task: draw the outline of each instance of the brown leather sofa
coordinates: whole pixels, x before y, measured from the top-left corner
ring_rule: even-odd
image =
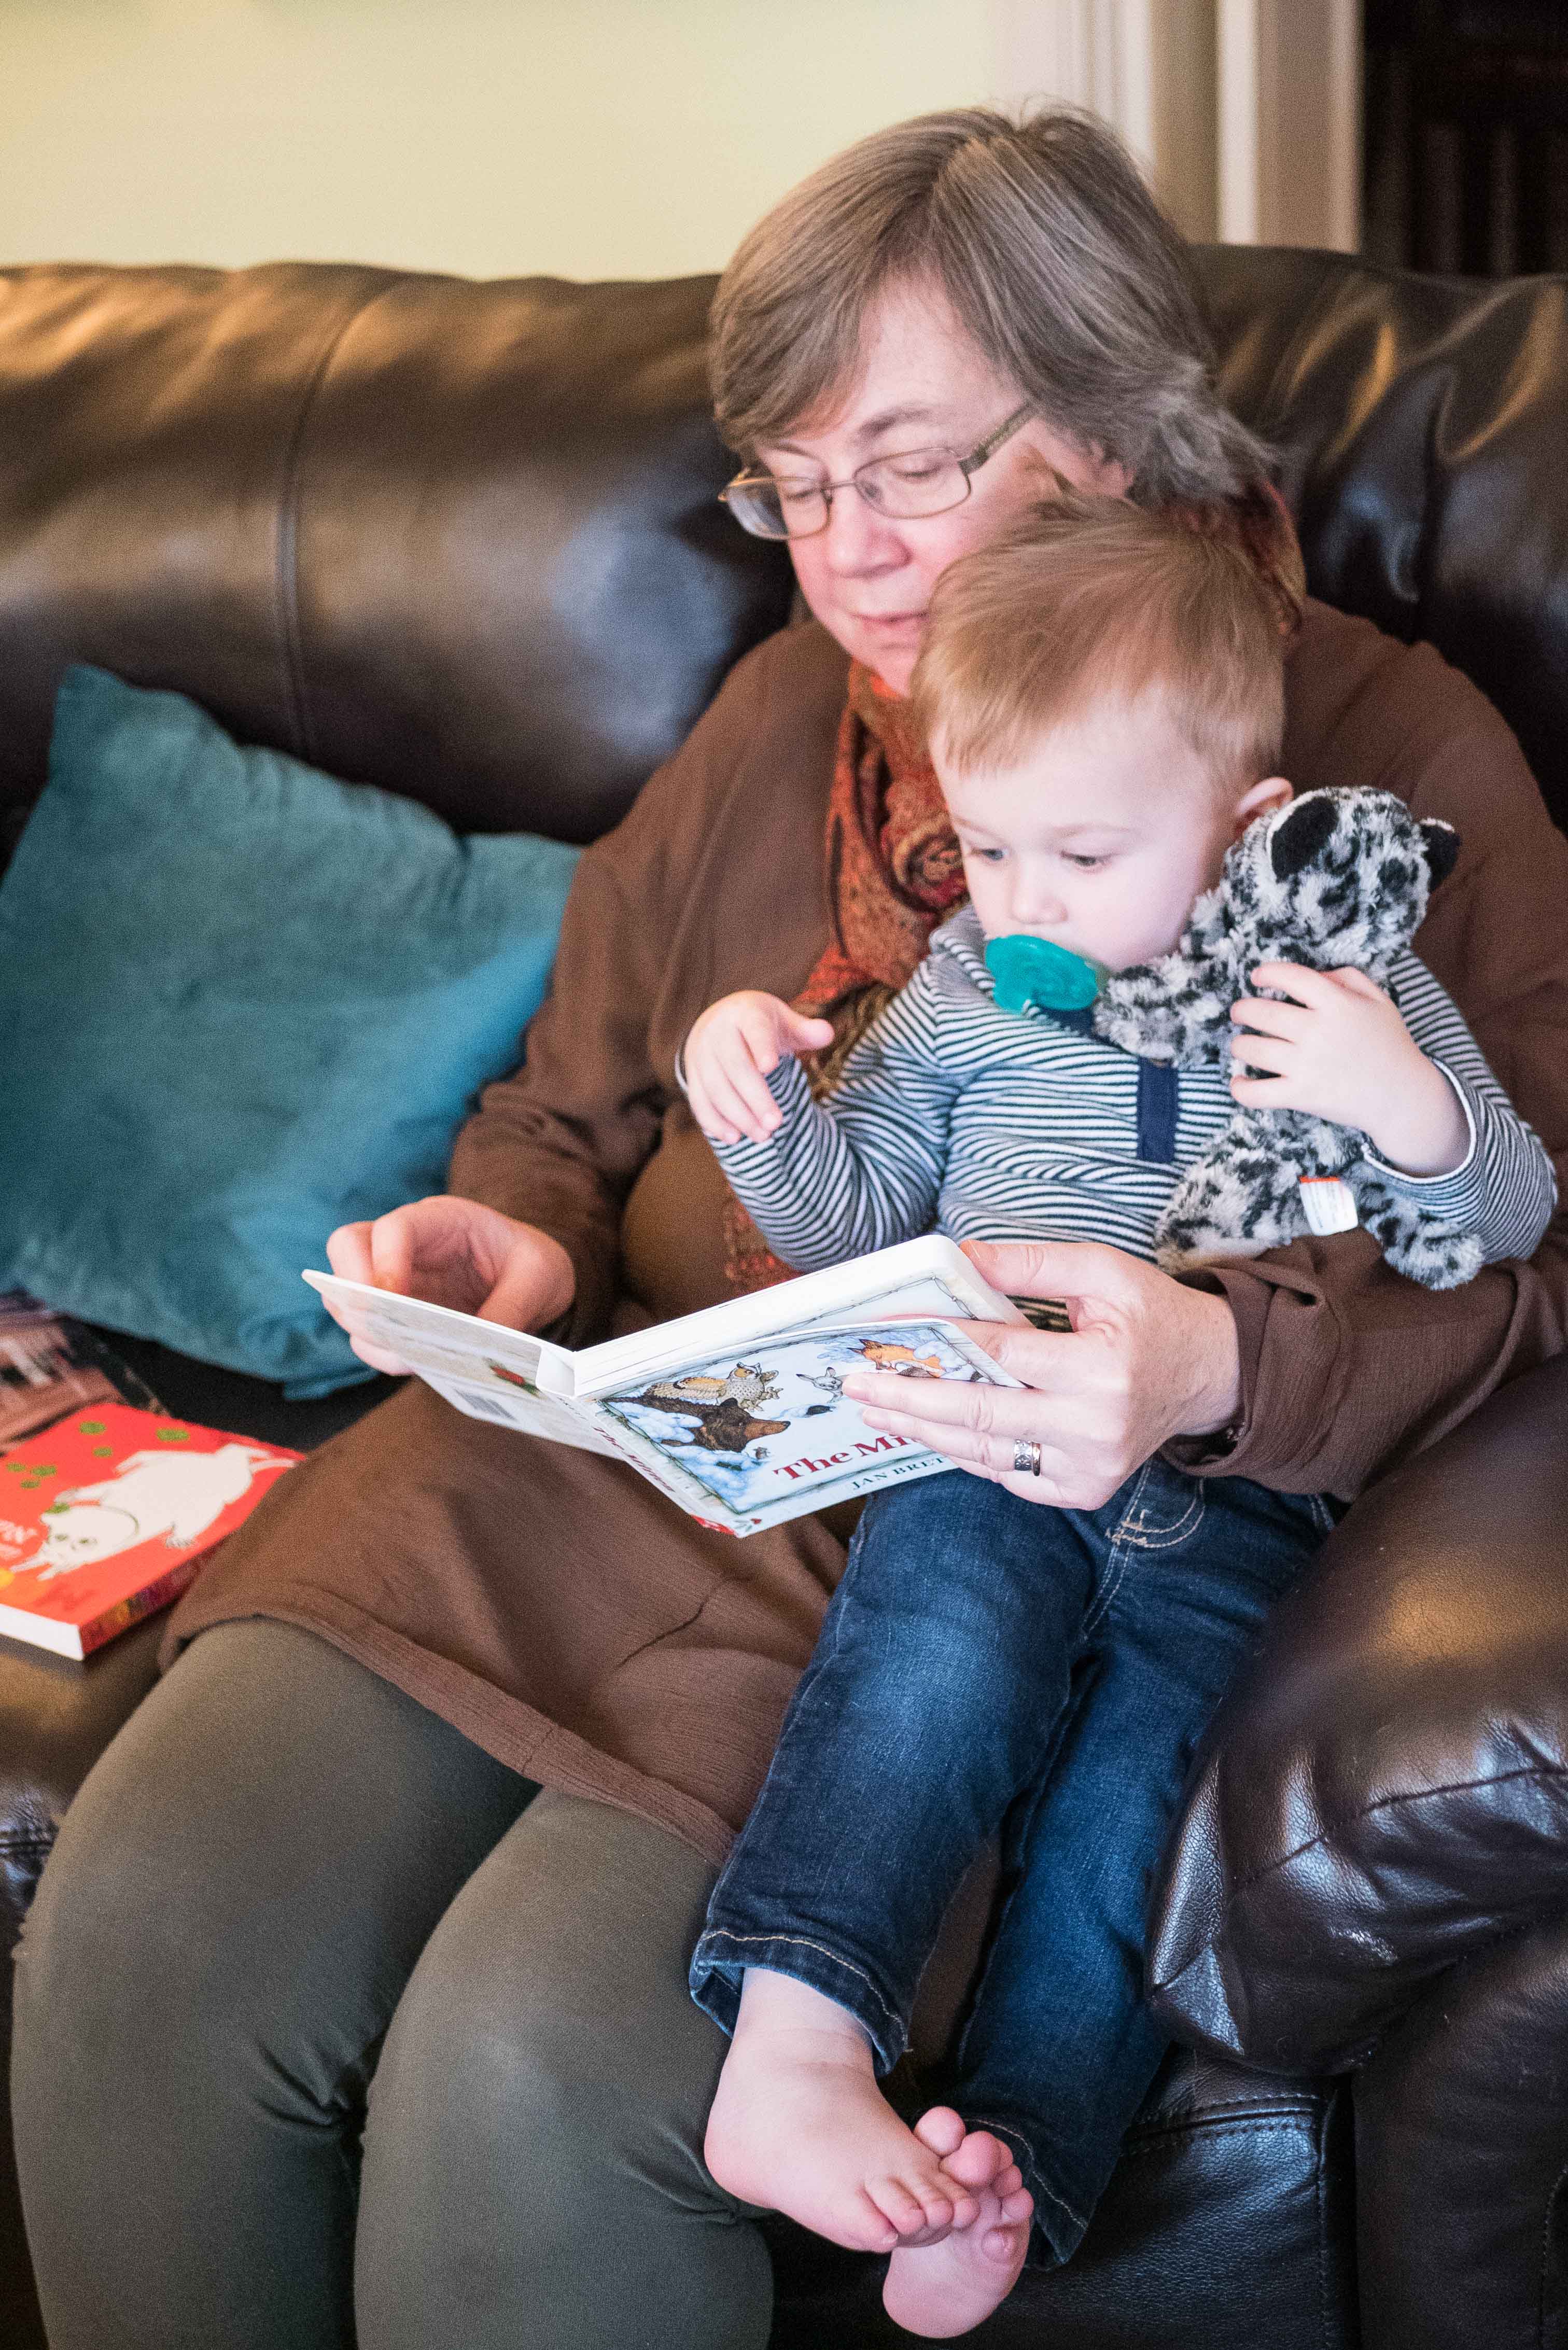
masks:
[[[613,821],[742,650],[787,617],[791,583],[777,551],[742,538],[713,500],[727,466],[705,412],[702,329],[711,285],[483,284],[351,267],[284,266],[240,273],[70,268],[0,272],[0,847],[40,788],[53,689],[72,658],[194,694],[237,733],[416,796],[463,828],[532,827],[586,841]],[[1007,2350],[1511,2350],[1568,2339],[1561,2189],[1568,2147],[1568,1360],[1517,1381],[1453,1438],[1387,1478],[1346,1519],[1206,1744],[1155,1908],[1155,1993],[1179,2038],[1078,2261],[1023,2288],[975,2341]],[[1213,249],[1199,255],[1233,403],[1279,443],[1316,592],[1441,650],[1485,686],[1517,728],[1560,824],[1568,816],[1568,284],[1429,282],[1317,254]],[[9,1945],[74,1788],[152,1679],[155,1624],[79,1669],[0,1641],[0,1916]],[[837,2350],[889,2340],[871,2265],[775,2228],[779,2350]],[[125,1351],[171,1409],[298,1446],[320,1441],[377,1398],[377,1387],[301,1406],[265,1387],[128,1341]],[[41,2342],[5,2137],[0,2135],[0,2340],[24,2350]]]

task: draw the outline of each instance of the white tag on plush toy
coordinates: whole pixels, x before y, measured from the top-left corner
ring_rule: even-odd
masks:
[[[1316,1236],[1327,1236],[1356,1228],[1359,1221],[1355,1199],[1349,1186],[1338,1177],[1299,1178],[1299,1191],[1308,1228]]]

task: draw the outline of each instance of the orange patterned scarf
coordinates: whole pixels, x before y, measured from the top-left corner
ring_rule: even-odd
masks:
[[[839,727],[826,824],[826,853],[830,924],[828,942],[794,1004],[798,1011],[834,1021],[835,1044],[805,1060],[808,1077],[818,1095],[830,1091],[846,1056],[885,1003],[905,984],[923,958],[932,930],[968,895],[958,847],[933,767],[911,722],[909,704],[857,661],[850,668],[846,704]],[[733,1193],[724,1201],[723,1226],[726,1278],[736,1292],[754,1291],[792,1277],[792,1269],[774,1255]]]
[[[860,663],[853,663],[837,740],[826,827],[826,853],[830,924],[829,941],[794,1003],[795,1010],[834,1021],[835,1043],[804,1061],[812,1089],[819,1097],[832,1090],[846,1057],[884,1005],[913,975],[934,930],[968,895],[958,846],[930,759],[912,723],[909,704]],[[1193,528],[1234,536],[1269,586],[1287,639],[1298,627],[1306,588],[1299,544],[1284,504],[1272,489],[1259,489],[1232,504],[1192,513]],[[775,1256],[733,1193],[725,1200],[722,1222],[726,1279],[737,1294],[755,1291],[793,1277],[793,1270]]]

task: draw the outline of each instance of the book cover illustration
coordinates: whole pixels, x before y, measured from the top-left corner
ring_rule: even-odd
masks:
[[[79,1657],[179,1595],[192,1578],[200,1557],[243,1521],[267,1490],[301,1456],[116,1402],[77,1412],[0,1455],[0,1631]]]
[[[748,1350],[751,1359],[726,1357],[680,1374],[599,1397],[603,1410],[677,1462],[690,1477],[737,1516],[773,1512],[792,1496],[808,1493],[815,1509],[890,1481],[889,1473],[923,1474],[950,1465],[919,1444],[866,1426],[859,1405],[844,1396],[844,1379],[854,1370],[890,1370],[910,1378],[946,1378],[962,1382],[997,1378],[994,1367],[950,1325],[913,1321],[890,1328],[796,1333]]]

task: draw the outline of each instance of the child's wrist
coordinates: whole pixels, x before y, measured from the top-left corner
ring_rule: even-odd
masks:
[[[1469,1120],[1458,1091],[1442,1068],[1424,1055],[1417,1055],[1407,1086],[1400,1089],[1398,1099],[1387,1104],[1376,1124],[1365,1128],[1382,1159],[1393,1170],[1414,1177],[1432,1179],[1454,1173],[1464,1164],[1473,1143]]]

